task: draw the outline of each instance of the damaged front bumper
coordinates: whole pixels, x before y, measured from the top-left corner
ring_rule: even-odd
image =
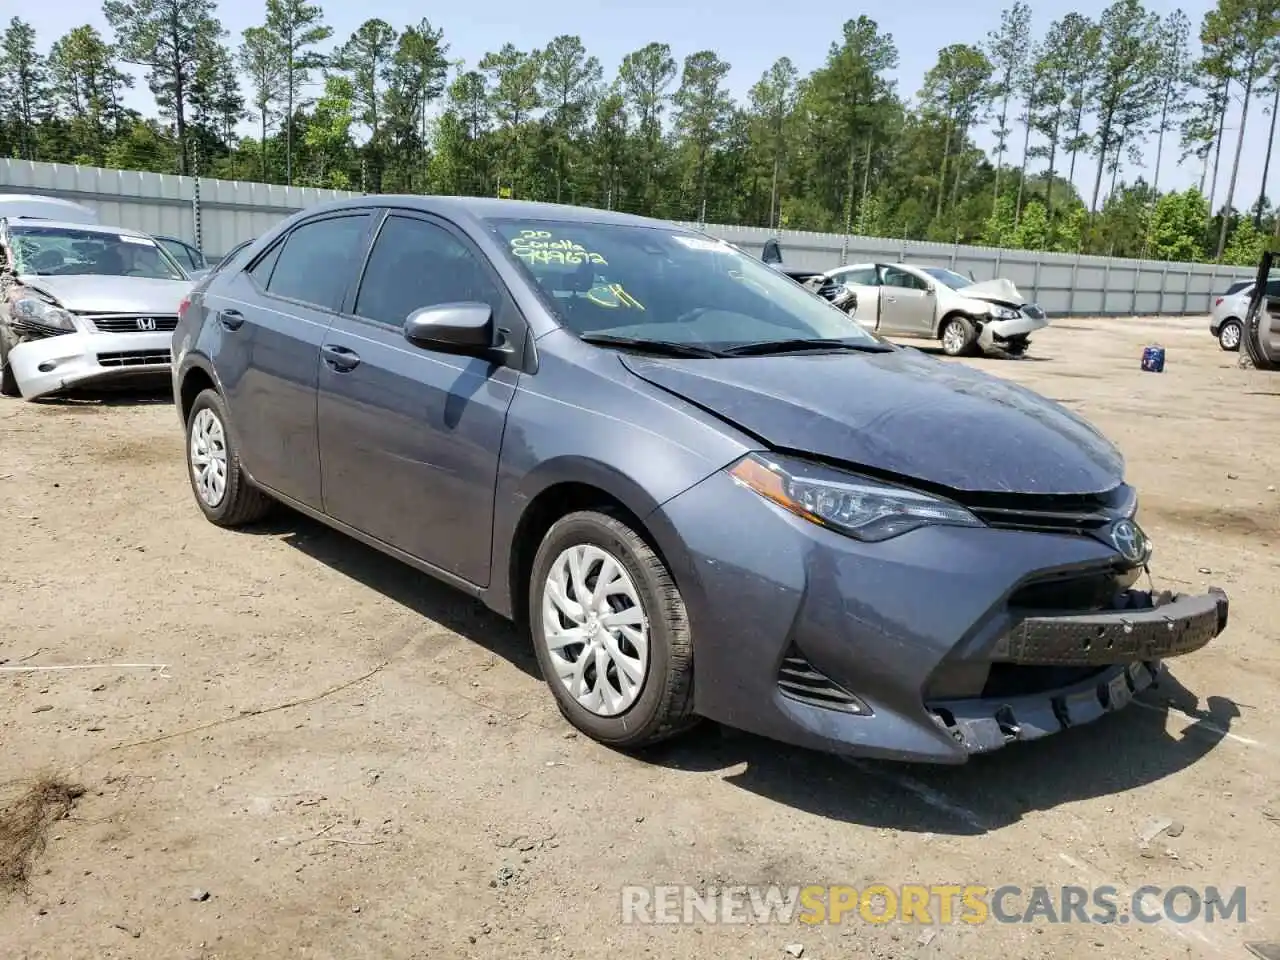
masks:
[[[1002,352],[1008,349],[1009,341],[1023,340],[1031,334],[1048,326],[1049,322],[1046,316],[1032,317],[1024,315],[1014,319],[988,320],[981,323],[977,341],[982,350],[990,352]]]
[[[969,754],[986,753],[1016,741],[1033,740],[1099,719],[1103,714],[1120,710],[1156,680],[1162,659],[1194,652],[1222,633],[1228,623],[1229,597],[1218,587],[1204,595],[1152,598],[1150,594],[1132,592],[1133,605],[1125,609],[1077,615],[1028,617],[998,641],[991,653],[992,662],[1044,668],[1099,668],[1096,672],[1074,682],[1041,692],[1008,696],[936,700],[926,703],[935,722]]]
[[[31,400],[74,387],[84,387],[131,378],[164,376],[169,373],[172,360],[172,331],[143,333],[91,333],[79,332],[20,341],[11,348],[8,361],[23,398]]]

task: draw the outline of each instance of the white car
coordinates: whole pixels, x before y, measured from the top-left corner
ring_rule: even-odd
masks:
[[[1019,358],[1026,352],[1032,333],[1049,325],[1048,317],[1038,305],[1027,301],[1009,280],[1000,278],[979,283],[945,268],[898,263],[861,263],[828,270],[826,276],[850,286],[857,294],[856,320],[867,328],[886,335],[941,340],[945,354],[956,357],[977,351]]]
[[[171,364],[171,341],[181,303],[194,284],[179,265],[151,236],[124,228],[24,217],[0,218],[0,394],[34,399],[69,388],[147,375],[167,377]]]
[[[1223,294],[1214,296],[1210,314],[1210,332],[1218,341],[1223,351],[1238,351],[1240,347],[1243,322],[1248,310],[1254,287],[1254,281],[1238,281],[1231,284]],[[1280,298],[1280,278],[1268,278],[1266,294],[1268,298]]]

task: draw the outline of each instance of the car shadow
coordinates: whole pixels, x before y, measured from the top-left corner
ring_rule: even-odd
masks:
[[[171,381],[166,376],[162,382],[158,381],[154,384],[133,384],[129,386],[76,390],[69,390],[64,393],[33,399],[32,403],[44,406],[61,408],[69,410],[125,406],[170,405],[174,402]]]
[[[644,755],[645,761],[684,771],[724,772],[724,781],[764,798],[832,820],[912,832],[951,835],[979,835],[1017,823],[1029,813],[1079,801],[1123,793],[1158,781],[1192,766],[1227,737],[1231,720],[1240,715],[1239,706],[1226,697],[1199,698],[1162,668],[1159,683],[1128,708],[1087,725],[1034,742],[1012,745],[958,767],[849,759],[786,746],[708,724],[686,738],[653,748]],[[1165,731],[1170,710],[1193,722]]]
[[[686,735],[636,754],[636,761],[681,771],[720,774],[725,782],[759,796],[831,820],[918,833],[981,835],[1016,823],[1032,812],[1137,789],[1189,768],[1225,740],[1241,707],[1226,696],[1198,697],[1162,667],[1157,684],[1121,712],[1035,742],[1012,745],[958,767],[850,759],[789,746],[707,722]],[[503,658],[541,684],[541,676],[532,647],[513,624],[488,610],[481,602],[304,515],[282,507],[269,520],[243,528],[243,533],[276,537],[310,557]],[[1172,734],[1167,729],[1170,712],[1175,714]]]
[[[1005,357],[996,355],[982,354],[971,355],[956,359],[986,361],[994,363],[1011,363],[1044,362],[1053,360],[1052,356],[1046,356],[1041,354],[1030,353],[1017,357]],[[942,359],[954,359],[947,357],[942,346],[922,346],[911,344],[922,353]]]
[[[275,537],[311,558],[356,581],[425,618],[462,636],[506,660],[534,679],[542,681],[532,647],[511,622],[489,610],[482,602],[356,540],[290,509],[279,507],[268,520],[242,528],[242,532]]]

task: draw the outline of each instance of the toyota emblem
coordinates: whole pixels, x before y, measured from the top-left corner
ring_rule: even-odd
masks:
[[[1115,549],[1127,560],[1133,563],[1143,562],[1148,558],[1149,548],[1147,539],[1138,526],[1132,521],[1128,519],[1122,519],[1113,524],[1110,531],[1110,540]]]
[[[156,320],[152,317],[140,317],[136,319],[136,326],[139,331],[156,331]]]

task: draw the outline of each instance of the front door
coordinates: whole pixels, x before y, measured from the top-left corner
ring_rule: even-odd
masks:
[[[886,265],[880,267],[881,286],[880,295],[880,332],[895,335],[918,337],[932,337],[934,333],[934,310],[935,300],[925,280],[899,267]]]
[[[879,278],[877,268],[873,265],[847,267],[832,274],[832,278],[850,287],[857,295],[857,307],[852,315],[859,324],[869,330],[876,330],[879,322]]]
[[[462,234],[442,221],[406,211],[389,214],[375,239],[351,314],[336,318],[322,345],[319,381],[318,431],[326,514],[449,573],[482,587],[489,584],[494,496],[503,431],[519,372],[492,361],[439,353],[412,344],[403,337],[403,322],[416,309],[450,302],[479,301],[492,305],[498,327],[513,325],[515,310],[491,266]]]

